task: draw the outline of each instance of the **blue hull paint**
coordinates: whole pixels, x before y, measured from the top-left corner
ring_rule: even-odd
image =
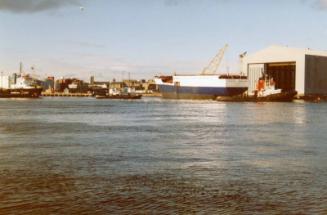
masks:
[[[183,87],[179,86],[163,85],[158,85],[163,98],[178,99],[214,99],[218,96],[232,96],[239,95],[243,93],[248,89],[246,88],[237,88],[215,87]]]

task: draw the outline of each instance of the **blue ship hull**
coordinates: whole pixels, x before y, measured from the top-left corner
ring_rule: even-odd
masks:
[[[232,96],[239,95],[243,93],[248,89],[244,87],[231,88],[233,87],[185,87],[179,86],[165,85],[161,85],[159,84],[158,86],[163,98],[174,99],[216,99],[217,96]]]

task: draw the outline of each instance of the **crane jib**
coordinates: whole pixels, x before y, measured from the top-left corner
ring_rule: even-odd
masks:
[[[228,47],[228,44],[227,44],[221,49],[220,49],[216,56],[212,59],[208,66],[204,68],[201,74],[204,75],[209,75],[216,74],[218,68],[221,62]]]

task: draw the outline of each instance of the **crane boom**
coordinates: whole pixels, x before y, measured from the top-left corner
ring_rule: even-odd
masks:
[[[201,74],[203,75],[207,75],[216,74],[218,68],[221,62],[228,47],[228,44],[224,44],[226,45],[221,49],[219,51],[216,56],[212,59],[208,66],[204,68]]]

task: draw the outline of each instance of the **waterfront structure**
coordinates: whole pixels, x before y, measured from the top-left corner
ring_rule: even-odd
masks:
[[[114,80],[111,82],[110,81],[109,88],[109,89],[121,91],[123,88],[127,87],[126,83],[122,82],[118,82]]]
[[[68,79],[63,78],[61,79],[56,80],[55,85],[55,90],[56,92],[60,92],[79,93],[86,93],[88,90],[88,83],[83,82],[83,81],[76,78],[66,78]]]
[[[98,95],[104,95],[108,92],[109,82],[110,81],[95,81],[95,77],[93,76],[90,77],[90,82],[88,86],[88,90],[93,96]]]
[[[16,73],[14,73],[10,76],[9,80],[10,78],[10,85],[12,85],[16,83],[17,82],[18,74]]]
[[[59,78],[61,79],[57,79],[55,82],[55,92],[63,92],[67,87],[68,89],[68,85],[71,84],[71,80],[69,79]]]
[[[0,77],[0,97],[13,97],[12,92],[15,94],[15,97],[28,97],[26,96],[34,97],[38,97],[42,90],[42,95],[49,96],[89,96],[104,95],[108,94],[110,90],[119,94],[122,93],[134,93],[136,92],[141,94],[146,93],[152,93],[145,89],[143,85],[147,81],[143,80],[132,80],[130,79],[118,82],[113,78],[112,82],[108,81],[95,81],[95,77],[93,76],[90,77],[90,83],[89,83],[77,78],[59,78],[55,80],[55,76],[50,76],[46,78],[41,80],[24,72],[22,63],[20,63],[19,73],[14,73],[10,75],[6,75],[1,72]],[[36,89],[36,91],[31,90],[29,89]],[[28,95],[24,92],[28,91]]]
[[[10,77],[11,76],[3,75],[1,72],[0,79],[0,89],[9,89],[11,84]]]
[[[157,92],[159,91],[158,87],[153,79],[149,79],[151,80],[141,80],[142,87],[145,93],[150,93]]]
[[[91,76],[90,79],[90,85],[93,85],[95,81],[95,80],[94,76]]]
[[[97,95],[102,96],[107,94],[111,91],[114,92],[119,93],[126,92],[124,93],[132,92],[145,93],[149,93],[154,92],[144,88],[142,81],[136,80],[126,80],[118,82],[115,79],[111,81],[95,81],[95,77],[91,75],[90,79],[90,83],[85,82],[76,78],[61,78],[56,80],[55,83],[54,91],[47,90],[47,95],[52,92],[57,95],[61,95],[61,93],[72,94],[85,93],[95,96]],[[153,83],[150,81],[148,85],[149,86],[153,87]]]
[[[271,46],[267,48],[246,56],[242,58],[242,69],[248,76],[248,95],[254,95],[259,79],[266,75],[272,78],[276,85],[276,89],[280,89],[283,91],[297,91],[298,96],[323,95],[327,95],[327,51],[318,51],[310,49],[291,48],[284,46]]]
[[[53,76],[49,76],[51,77],[47,77],[43,82],[42,80],[41,86],[42,84],[43,91],[47,91],[52,92],[54,91],[55,83],[55,78]]]

